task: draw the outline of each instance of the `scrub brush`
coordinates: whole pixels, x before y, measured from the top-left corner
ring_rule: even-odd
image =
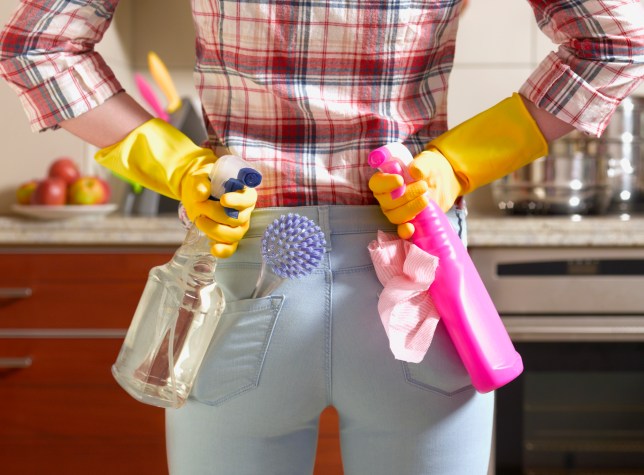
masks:
[[[326,243],[323,232],[317,224],[311,220],[294,213],[289,213],[274,220],[264,231],[261,244],[262,264],[259,277],[252,298],[263,297],[271,293],[286,279],[300,278],[310,274],[319,264],[323,255]]]

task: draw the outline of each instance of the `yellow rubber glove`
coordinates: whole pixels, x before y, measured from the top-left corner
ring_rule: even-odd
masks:
[[[149,189],[182,202],[190,219],[213,241],[211,251],[216,257],[225,258],[233,254],[249,227],[250,216],[255,206],[257,194],[254,188],[246,188],[236,192],[226,193],[220,197],[220,201],[208,200],[211,192],[209,174],[217,158],[211,150],[197,146],[184,134],[163,120],[151,119],[134,130],[122,141],[98,151],[95,157],[97,162],[114,172]],[[224,211],[224,206],[239,210],[238,218],[231,218]]]
[[[413,227],[406,222],[412,220],[427,203],[428,197],[422,195],[420,183],[424,183],[429,196],[445,211],[451,208],[457,197],[469,193],[475,189],[502,177],[548,153],[547,142],[518,94],[514,94],[493,107],[451,129],[427,144],[425,150],[416,156],[409,168],[410,175],[418,181],[408,185],[405,194],[393,201],[389,194],[403,183],[401,176],[379,173],[372,175],[369,185],[389,221],[398,225],[399,237],[408,238],[413,234]]]

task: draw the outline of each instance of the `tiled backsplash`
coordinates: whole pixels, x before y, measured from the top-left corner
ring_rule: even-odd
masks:
[[[540,60],[554,47],[546,36],[538,30],[528,1],[486,0],[469,0],[469,4],[461,18],[455,64],[450,83],[449,103],[450,125],[454,125],[487,108],[516,91]],[[192,83],[192,73],[194,36],[189,1],[159,0],[121,0],[115,20],[97,49],[103,54],[126,89],[137,97],[132,78],[133,70],[146,74],[146,53],[154,49],[169,66],[181,95],[189,96],[197,100]],[[94,167],[91,149],[64,131],[41,133],[32,133],[15,93],[4,82],[0,87],[0,103],[4,104],[0,119],[0,131],[4,169],[0,177],[0,213],[6,213],[14,199],[14,190],[19,183],[43,175],[50,160],[58,155],[69,155],[83,162],[86,168]],[[468,203],[473,214],[496,212],[489,188],[485,187],[471,194]],[[5,0],[0,3],[0,22],[5,23],[18,0]],[[637,92],[644,96],[644,86]],[[114,201],[120,200],[118,189]]]

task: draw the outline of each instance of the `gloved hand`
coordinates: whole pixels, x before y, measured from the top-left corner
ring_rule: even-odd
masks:
[[[445,211],[451,207],[458,196],[464,195],[479,187],[498,179],[548,153],[547,142],[518,94],[514,94],[493,107],[451,129],[427,144],[425,150],[416,156],[409,168],[410,175],[418,181],[408,184],[404,194],[395,200],[390,197],[391,192],[403,184],[402,177],[378,172],[370,178],[369,186],[389,221],[398,225],[398,235],[407,240],[413,233],[413,228],[409,223],[426,205],[430,197]]]
[[[211,150],[197,146],[184,134],[166,122],[159,119],[151,119],[134,130],[122,141],[100,150],[95,157],[97,162],[114,172],[149,189],[182,202],[190,219],[213,241],[211,252],[217,257],[224,258],[234,254],[239,242],[248,230],[250,217],[257,199],[257,194],[254,188],[245,188],[241,191],[226,193],[220,197],[220,201],[208,200],[211,192],[209,174],[217,158]],[[223,207],[236,208],[239,212],[238,218],[231,218],[224,211]]]

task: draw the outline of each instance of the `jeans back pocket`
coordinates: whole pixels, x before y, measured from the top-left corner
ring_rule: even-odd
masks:
[[[263,298],[239,300],[227,303],[204,360],[192,392],[192,397],[201,402],[211,405],[219,405],[232,398],[258,386],[272,334],[284,301],[284,296],[271,296]]]
[[[423,360],[419,363],[402,362],[405,378],[408,383],[421,389],[449,396],[468,390],[473,390],[470,378],[445,328],[444,323],[440,322],[437,327],[429,349]]]

